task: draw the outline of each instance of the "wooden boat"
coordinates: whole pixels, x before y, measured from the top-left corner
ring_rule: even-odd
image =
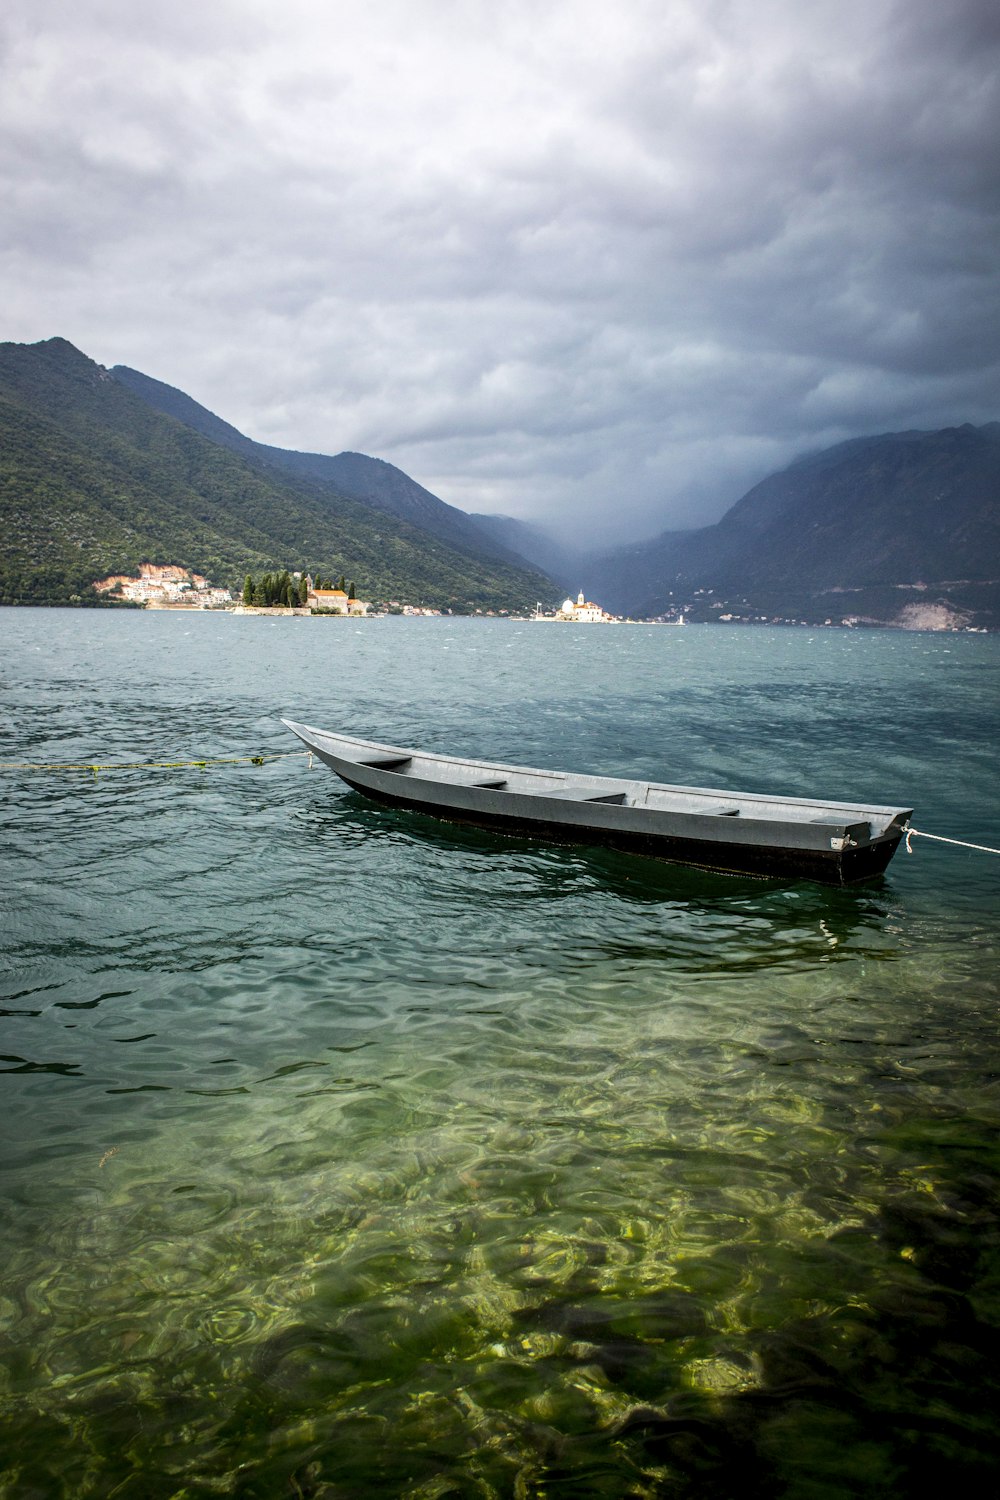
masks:
[[[851,884],[883,873],[906,830],[912,809],[774,797],[559,772],[440,755],[334,734],[283,719],[287,727],[350,787],[375,801],[445,819],[518,835],[600,845],[710,870],[762,876],[799,877],[837,885]]]

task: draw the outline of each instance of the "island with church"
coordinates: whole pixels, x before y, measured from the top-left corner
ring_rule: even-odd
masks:
[[[620,623],[620,618],[606,612],[599,604],[586,600],[584,593],[581,589],[575,601],[571,598],[566,598],[558,610],[553,613],[544,613],[540,605],[532,618],[539,620],[579,623]]]

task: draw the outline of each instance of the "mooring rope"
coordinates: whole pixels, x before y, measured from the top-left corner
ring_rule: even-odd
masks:
[[[307,756],[312,765],[312,751],[304,750],[296,752],[284,752],[248,756],[160,762],[94,763],[50,763],[0,762],[0,771],[70,772],[75,771],[90,772],[96,777],[99,772],[110,772],[126,770],[150,770],[188,768],[204,769],[212,766],[242,764],[261,765],[268,761]]]
[[[1000,849],[937,835],[911,828],[906,831],[905,845],[908,854],[913,853],[910,841],[913,836],[927,838],[938,842],[988,853],[1000,855]]]

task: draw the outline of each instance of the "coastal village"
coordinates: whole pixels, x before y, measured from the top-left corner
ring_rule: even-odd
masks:
[[[220,608],[233,603],[230,589],[213,587],[205,577],[179,566],[167,565],[141,564],[137,576],[112,575],[95,582],[93,586],[98,594],[110,599],[118,599],[150,608],[190,608],[199,609]]]
[[[206,577],[177,565],[141,564],[137,575],[111,575],[94,583],[95,590],[110,601],[117,600],[153,610],[216,610],[242,615],[337,615],[363,618],[373,614],[389,613],[412,617],[438,617],[450,612],[391,599],[384,610],[374,611],[371,602],[356,598],[352,587],[337,586],[298,572],[286,576],[296,599],[305,601],[291,604],[257,602],[260,597],[249,577],[242,598],[236,598],[230,589],[213,586]],[[567,597],[559,609],[545,613],[540,603],[532,619],[568,623],[619,623],[619,618],[606,612],[600,605],[586,599],[581,589],[576,600]],[[477,614],[507,613],[476,610]]]
[[[93,583],[96,592],[111,601],[125,602],[152,610],[213,610],[245,615],[333,615],[365,617],[374,611],[372,604],[354,596],[353,589],[314,582],[309,574],[296,573],[289,575],[297,598],[305,600],[293,605],[255,603],[253,589],[237,599],[230,589],[211,585],[207,577],[177,565],[142,564],[136,575],[112,575]],[[442,610],[390,599],[384,612],[413,616],[441,616]]]
[[[411,617],[443,617],[452,611],[393,599],[377,606],[354,596],[353,588],[298,573],[282,575],[298,603],[264,602],[258,589],[252,587],[237,598],[230,589],[212,585],[206,577],[178,565],[142,564],[136,575],[114,574],[94,583],[94,590],[111,602],[121,602],[149,610],[218,611],[241,615],[337,616],[359,618],[393,615]],[[536,622],[588,624],[629,624],[628,617],[613,615],[580,591],[575,600],[568,596],[556,610],[537,603],[534,614],[518,617],[505,610],[473,610],[475,616],[529,619]],[[985,633],[984,627],[971,626],[965,618],[940,602],[905,605],[895,623],[900,629]],[[719,623],[807,626],[807,620],[759,615],[740,616],[725,610],[719,602],[710,604]],[[822,622],[825,626],[856,627],[877,623],[860,615],[836,616]],[[643,623],[684,626],[686,606],[682,605],[667,614]],[[713,591],[695,590],[698,595]]]

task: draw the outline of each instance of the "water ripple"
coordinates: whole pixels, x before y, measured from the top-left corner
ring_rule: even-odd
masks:
[[[548,849],[372,809],[329,776],[296,761],[202,772],[13,779],[0,818],[12,878],[0,891],[0,1065],[10,1127],[0,1139],[6,1206],[0,1224],[0,1405],[7,1434],[3,1494],[554,1494],[911,1493],[936,1464],[974,1488],[996,1459],[996,1264],[1000,1213],[997,876],[926,848],[860,892],[724,879],[589,849]],[[350,636],[249,620],[12,612],[2,748],[7,759],[176,759],[290,748],[279,713],[384,738],[516,761],[830,795],[910,796],[949,833],[1000,825],[986,770],[995,752],[994,641],[955,637],[953,658],[919,635],[651,630],[563,634],[487,621],[378,622]]]

